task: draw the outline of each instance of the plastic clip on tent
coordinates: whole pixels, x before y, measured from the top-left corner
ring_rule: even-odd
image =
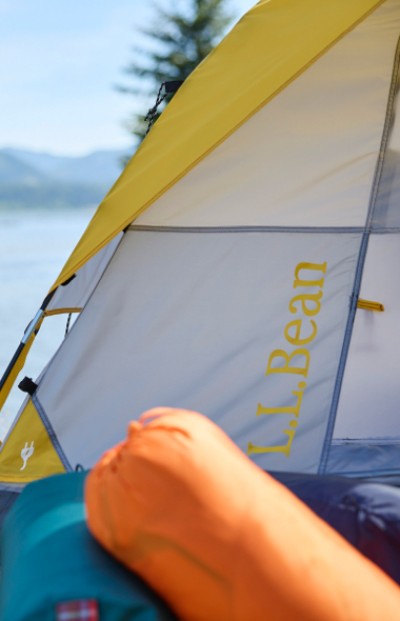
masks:
[[[109,552],[138,574],[159,593],[183,621],[248,621],[252,619],[268,619],[272,621],[398,621],[400,609],[400,588],[372,563],[358,552],[284,487],[252,463],[217,426],[206,418],[193,412],[160,408],[149,412],[130,425],[128,438],[105,455],[88,476],[85,493],[90,530]]]

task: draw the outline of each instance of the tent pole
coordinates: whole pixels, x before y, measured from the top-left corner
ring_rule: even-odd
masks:
[[[39,330],[45,315],[45,310],[55,292],[55,290],[46,296],[40,308],[26,329],[22,339],[15,352],[0,381],[0,411],[3,406],[20,371],[24,365],[26,357],[36,335]]]

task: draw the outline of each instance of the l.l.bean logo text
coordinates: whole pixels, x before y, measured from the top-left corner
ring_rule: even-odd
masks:
[[[308,386],[304,379],[308,377],[311,361],[311,355],[308,347],[314,340],[318,333],[318,327],[316,321],[312,318],[317,316],[321,309],[321,302],[323,294],[324,278],[327,268],[326,262],[320,264],[305,262],[297,264],[294,273],[293,289],[297,291],[289,304],[289,312],[300,316],[287,323],[284,329],[284,336],[288,345],[295,349],[276,349],[270,354],[265,375],[280,374],[287,374],[291,376],[301,376],[302,380],[294,386],[290,393],[296,399],[292,405],[268,407],[258,403],[256,416],[288,415],[292,418],[288,423],[288,428],[282,430],[282,434],[288,437],[283,444],[276,446],[259,446],[248,442],[247,454],[272,453],[281,453],[289,458],[298,423],[304,392]]]

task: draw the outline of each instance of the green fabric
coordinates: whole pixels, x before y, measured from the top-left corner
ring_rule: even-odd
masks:
[[[103,550],[91,536],[85,522],[83,495],[85,473],[73,473],[48,478],[28,485],[15,503],[4,521],[1,536],[1,550],[3,573],[0,585],[0,621],[55,621],[55,607],[57,603],[78,599],[94,599],[98,601],[101,621],[172,621],[174,617],[160,600],[141,580],[118,563]]]

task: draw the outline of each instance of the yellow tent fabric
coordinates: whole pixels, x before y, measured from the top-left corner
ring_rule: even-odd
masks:
[[[333,44],[381,4],[383,0],[298,0],[294,3],[287,0],[266,0],[260,2],[247,14],[209,57],[196,70],[178,92],[124,172],[105,198],[51,290],[67,280],[98,251],[203,158],[302,72]]]
[[[32,401],[29,400],[17,421],[8,441],[4,445],[0,453],[0,474],[2,482],[10,483],[23,484],[54,474],[60,474],[65,472],[66,468],[62,462],[54,446],[47,430]]]

